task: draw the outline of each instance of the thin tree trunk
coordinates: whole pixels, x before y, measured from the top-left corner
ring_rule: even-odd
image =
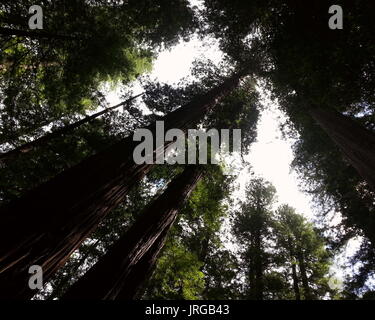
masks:
[[[301,300],[300,290],[299,285],[299,281],[297,273],[296,262],[294,251],[293,244],[292,240],[290,236],[288,236],[288,243],[290,256],[291,262],[292,275],[294,294],[295,292],[295,299],[297,300]]]
[[[262,252],[261,243],[260,231],[259,229],[256,233],[255,240],[256,251],[255,258],[255,300],[263,300],[263,270],[261,252]]]
[[[133,159],[133,150],[138,144],[131,136],[126,138],[107,149],[89,158],[29,192],[22,197],[1,208],[2,223],[0,227],[0,297],[25,299],[33,296],[36,292],[28,289],[28,270],[31,265],[38,265],[42,267],[44,280],[47,281],[58,268],[63,265],[70,255],[86,238],[97,226],[104,217],[123,200],[130,188],[152,168],[153,164],[136,164]],[[186,133],[188,129],[195,128],[197,124],[210,109],[216,104],[218,100],[232,91],[247,72],[239,72],[205,94],[195,98],[189,103],[164,117],[165,131],[174,128],[180,129]],[[156,123],[145,128],[150,130],[155,138]],[[165,150],[172,142],[163,144]],[[162,150],[156,150],[154,144],[153,154]]]
[[[303,255],[302,252],[299,252],[297,256],[298,260],[299,266],[302,282],[303,289],[304,293],[304,299],[307,300],[312,300],[311,290],[310,289],[307,275],[306,268]]]
[[[103,257],[79,280],[74,284],[62,298],[65,299],[99,299],[112,300],[122,298],[132,299],[145,280],[146,275],[156,261],[156,256],[162,247],[168,231],[175,220],[178,212],[181,207],[202,176],[202,170],[197,166],[188,166],[183,173],[172,181],[167,188],[165,192],[148,206],[127,233],[111,248],[107,254]]]
[[[251,254],[252,266],[253,270],[252,271],[252,275],[253,279],[251,284],[252,290],[252,299],[257,300],[263,300],[264,283],[263,278],[263,267],[262,246],[261,231],[263,227],[263,223],[261,213],[262,208],[261,208],[258,200],[256,206],[257,210],[254,217],[253,225],[253,229],[251,241],[252,255]]]
[[[156,266],[157,260],[166,242],[169,229],[169,226],[159,237],[153,244],[147,252],[134,266],[124,281],[125,285],[115,300],[134,300],[142,298],[146,288],[147,280],[151,278],[153,272]]]
[[[48,295],[48,300],[53,300],[59,296],[64,287],[68,285],[71,275],[76,274],[79,269],[89,256],[91,251],[87,251],[79,260],[76,264],[74,268],[71,270],[69,274],[64,274],[64,278],[62,282],[60,282],[57,286],[53,288],[53,292],[49,297]],[[94,249],[100,241],[102,239],[98,238],[92,246]]]
[[[204,264],[205,264],[208,254],[209,249],[209,245],[211,236],[210,234],[207,234],[205,238],[201,241],[200,253],[199,254],[199,261],[200,261]],[[203,271],[204,266],[203,264],[201,271],[202,269]]]
[[[38,147],[44,146],[52,140],[57,137],[68,134],[75,129],[115,109],[125,105],[129,103],[145,93],[143,93],[130,98],[125,101],[118,104],[112,107],[105,109],[90,116],[88,116],[74,123],[65,126],[43,136],[30,142],[24,144],[16,148],[5,153],[0,153],[0,161],[5,163],[11,159],[15,157],[28,152]]]
[[[200,267],[200,271],[203,272],[206,265],[208,255],[209,251],[209,246],[211,235],[212,234],[208,233],[205,238],[201,241],[201,244],[199,252],[199,261],[202,262],[202,266]],[[205,281],[205,285],[204,289],[202,293],[202,296],[205,296],[207,293],[210,287],[210,279],[206,278]]]
[[[249,298],[250,300],[254,300],[255,298],[255,276],[254,263],[252,259],[249,264],[249,268],[248,273],[250,287],[249,294]]]
[[[328,135],[338,146],[351,164],[366,181],[371,188],[375,191],[375,133],[367,129],[348,117],[343,115],[336,111],[323,109],[310,108],[308,110],[310,114],[314,119]]]
[[[58,62],[54,62],[50,61],[52,62],[41,62],[37,64],[33,65],[35,64],[27,65],[29,64],[18,64],[16,65],[25,70],[30,69],[34,69],[34,70],[41,67],[48,68],[46,67],[58,66],[59,64]],[[12,61],[6,61],[1,64],[0,65],[0,71],[4,70],[5,71],[6,71],[14,65]]]
[[[292,271],[293,287],[295,295],[295,299],[297,300],[301,300],[300,291],[298,282],[298,278],[297,273],[295,261],[292,261]]]
[[[73,36],[63,35],[56,34],[38,30],[37,31],[33,31],[18,29],[0,27],[0,35],[11,36],[16,36],[27,37],[31,39],[39,39],[60,40],[81,40],[81,38]]]

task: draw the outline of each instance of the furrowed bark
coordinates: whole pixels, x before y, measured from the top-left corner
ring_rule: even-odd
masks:
[[[63,297],[63,299],[101,299],[105,300],[124,299],[132,299],[141,286],[147,275],[154,265],[156,258],[164,243],[168,231],[175,221],[178,212],[198,182],[202,177],[202,170],[197,166],[188,166],[183,173],[172,181],[168,186],[166,191],[148,206],[130,229],[109,251],[102,259],[96,264],[79,280],[73,285]]]
[[[157,260],[165,244],[167,237],[169,229],[163,232],[147,252],[133,268],[133,269],[126,278],[124,282],[125,284],[123,288],[115,300],[136,300],[141,298],[144,293],[145,289],[145,284],[147,279],[151,278],[153,272],[156,266]]]
[[[375,189],[375,133],[365,128],[353,120],[333,110],[320,109],[310,108],[308,111],[313,118],[336,144],[341,150],[346,158],[374,191]]]
[[[0,233],[0,297],[18,299],[31,298],[36,292],[29,289],[28,284],[29,277],[28,270],[31,265],[40,265],[43,269],[43,277],[46,282],[56,270],[66,262],[70,255],[86,238],[97,226],[104,217],[123,200],[130,188],[138,181],[152,168],[153,164],[136,164],[133,159],[133,150],[139,143],[133,141],[132,137],[127,137],[106,150],[88,158],[79,164],[63,172],[47,182],[32,190],[23,196],[0,209],[1,220]],[[189,103],[164,117],[165,131],[174,128],[180,129],[186,133],[188,129],[195,128],[197,124],[209,110],[213,108],[217,101],[232,91],[247,72],[239,72],[209,92],[194,99]],[[156,123],[147,127],[155,137]],[[161,150],[155,148],[154,142],[154,155]],[[166,144],[161,148],[166,149],[172,142]]]

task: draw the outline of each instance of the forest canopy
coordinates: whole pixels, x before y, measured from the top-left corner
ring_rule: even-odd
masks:
[[[3,0],[0,5],[0,219],[0,299],[203,300],[320,300],[373,299],[375,290],[375,65],[374,19],[375,5],[372,1],[342,1],[334,13],[329,1],[218,0],[56,1],[39,0],[40,15],[29,11],[35,1]],[[291,151],[290,176],[296,173],[299,192],[310,199],[312,216],[298,208],[298,203],[279,201],[280,187],[257,173],[251,160],[265,131],[264,116],[268,113],[278,117],[278,130]],[[133,152],[141,141],[134,138],[140,128],[150,133],[151,146],[144,151],[144,159],[160,159],[160,153],[173,157],[181,144],[193,146],[195,162],[186,164],[154,161],[141,163],[134,161]],[[189,141],[188,130],[207,132],[242,132],[240,141],[217,138],[227,151],[225,155],[214,153],[214,137],[209,137],[203,149],[199,140]],[[155,69],[163,55],[189,43],[197,44],[205,54],[189,61],[187,50],[163,66],[166,70]],[[188,64],[191,71],[173,83],[157,79],[161,74]],[[159,123],[175,136],[161,141],[156,134]],[[282,155],[258,155],[280,167]],[[28,271],[31,266],[38,266],[43,280]],[[30,28],[30,19],[43,21],[40,27]],[[209,59],[210,46],[218,48],[216,58]],[[201,153],[209,156],[205,163],[200,163]]]

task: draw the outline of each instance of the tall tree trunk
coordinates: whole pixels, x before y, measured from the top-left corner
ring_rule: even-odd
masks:
[[[300,291],[299,286],[297,273],[295,261],[292,261],[292,273],[293,287],[295,295],[295,299],[297,300],[301,300]]]
[[[249,298],[250,300],[254,300],[256,295],[255,278],[256,280],[255,270],[255,266],[254,259],[255,258],[251,257],[249,262],[248,271],[248,276],[250,287],[249,294]]]
[[[310,289],[307,275],[305,263],[304,259],[303,254],[300,250],[297,255],[300,272],[301,276],[303,289],[304,293],[304,299],[307,300],[312,300],[311,289]]]
[[[0,27],[0,35],[11,36],[16,36],[27,37],[31,39],[38,39],[59,40],[81,40],[81,38],[73,36],[63,35],[56,34],[38,30],[37,31],[33,31],[18,29]]]
[[[75,129],[115,109],[125,105],[144,94],[142,93],[126,100],[112,107],[105,109],[90,116],[88,116],[74,123],[65,126],[43,136],[30,142],[24,144],[16,148],[5,153],[0,153],[0,162],[6,162],[15,157],[28,152],[35,148],[43,146],[47,144],[55,138],[63,135],[68,134]]]
[[[375,190],[375,133],[367,129],[348,117],[334,110],[310,108],[309,112],[315,120],[328,135],[338,146],[351,164],[366,181],[373,190]]]
[[[183,173],[172,181],[167,188],[166,191],[148,206],[130,229],[109,251],[102,259],[96,264],[79,280],[73,285],[63,297],[63,299],[99,299],[112,300],[122,298],[132,298],[137,290],[141,286],[144,281],[146,276],[145,272],[151,269],[162,246],[168,231],[175,220],[178,212],[181,207],[202,176],[202,171],[200,167],[196,166],[188,166]]]
[[[124,284],[123,288],[120,292],[116,298],[116,300],[134,300],[142,298],[143,295],[146,288],[145,287],[147,280],[151,277],[156,265],[159,255],[165,244],[167,238],[168,232],[170,227],[167,227],[165,231],[160,235],[150,248],[145,254],[133,267],[129,274],[124,280]]]
[[[70,268],[69,273],[65,274],[64,273],[64,277],[53,289],[53,290],[52,294],[48,296],[48,300],[53,300],[59,297],[61,293],[63,293],[65,287],[69,287],[69,283],[71,279],[71,276],[76,274],[81,266],[82,266],[88,257],[89,257],[91,253],[89,250],[84,254],[82,254],[75,266],[71,269]],[[102,239],[100,238],[99,238],[91,245],[94,249]]]
[[[290,257],[292,265],[291,266],[292,272],[293,290],[294,288],[295,298],[297,300],[301,300],[298,275],[297,276],[296,261],[295,255],[294,253],[295,249],[294,249],[292,240],[290,236],[288,236],[288,242]]]
[[[129,189],[149,171],[154,164],[136,164],[133,159],[133,150],[138,144],[130,136],[117,143],[106,150],[88,158],[79,164],[63,172],[47,182],[32,190],[23,196],[0,209],[2,220],[0,228],[0,297],[11,298],[28,298],[36,293],[28,288],[28,270],[31,265],[38,265],[42,267],[45,282],[68,259],[71,254],[97,226],[104,217],[123,200]],[[194,98],[190,103],[169,114],[163,118],[166,131],[172,128],[178,128],[185,132],[189,129],[194,128],[203,117],[216,103],[220,99],[232,91],[247,72],[239,72],[205,94]],[[155,137],[156,123],[147,127]],[[172,142],[163,144],[165,150]],[[156,150],[154,144],[153,154],[162,150]]]
[[[207,263],[207,259],[209,251],[209,247],[211,236],[210,232],[209,234],[208,232],[205,237],[201,242],[199,250],[199,261],[203,262],[202,263],[202,266],[200,267],[200,271],[203,272],[205,268]],[[205,282],[205,286],[203,291],[202,294],[203,298],[206,295],[210,287],[210,280],[209,278],[207,279],[206,277]]]
[[[201,244],[199,252],[199,262],[200,260],[203,264],[203,265],[201,269],[202,271],[204,267],[204,265],[206,262],[209,251],[209,247],[211,236],[211,234],[207,233],[206,237],[201,241]]]
[[[259,229],[256,233],[255,242],[255,250],[256,254],[255,255],[255,300],[263,300],[263,262],[262,255],[261,240],[260,231]]]

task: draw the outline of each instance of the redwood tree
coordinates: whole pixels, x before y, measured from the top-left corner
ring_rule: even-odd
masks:
[[[313,1],[305,3],[298,1],[212,1],[206,0],[204,16],[208,23],[207,30],[218,38],[224,51],[238,61],[245,61],[255,49],[261,53],[262,61],[259,65],[259,75],[264,77],[269,82],[273,97],[277,98],[283,110],[292,118],[294,113],[305,110],[302,105],[313,102],[314,106],[308,106],[307,114],[311,115],[337,146],[362,178],[375,190],[375,134],[373,128],[362,126],[349,117],[366,115],[373,118],[375,102],[374,90],[375,82],[375,72],[374,55],[372,14],[375,8],[372,1],[341,1],[345,14],[345,26],[339,33],[330,29],[326,24],[329,18],[327,1]],[[291,109],[292,102],[299,95],[301,103],[296,110]]]
[[[150,170],[152,164],[135,164],[133,158],[133,151],[137,144],[131,137],[127,137],[104,151],[89,158],[29,192],[19,199],[1,208],[2,223],[0,228],[0,280],[1,296],[9,298],[29,298],[35,293],[28,288],[28,268],[33,265],[40,265],[43,269],[43,274],[45,282],[66,261],[71,254],[97,226],[100,221],[115,207],[122,201],[130,188]],[[249,70],[242,70],[226,80],[222,84],[195,98],[184,106],[169,114],[163,118],[166,131],[172,128],[178,128],[185,132],[190,128],[194,128],[203,117],[216,103],[219,99],[227,95],[237,86],[241,78],[247,74]],[[155,136],[156,125],[152,123],[148,128]],[[163,148],[167,148],[169,144],[165,143]]]
[[[136,292],[138,287],[142,284],[146,277],[147,271],[151,269],[156,260],[155,258],[163,245],[168,231],[175,221],[178,212],[181,207],[202,176],[202,169],[198,166],[188,166],[183,173],[171,182],[165,192],[147,207],[127,233],[110,249],[108,253],[79,280],[68,291],[63,297],[63,299],[88,299],[107,299],[111,300],[119,298],[131,298]]]
[[[332,109],[309,109],[309,112],[314,119],[328,135],[338,146],[351,164],[374,191],[375,189],[375,133],[367,129],[353,120]]]

